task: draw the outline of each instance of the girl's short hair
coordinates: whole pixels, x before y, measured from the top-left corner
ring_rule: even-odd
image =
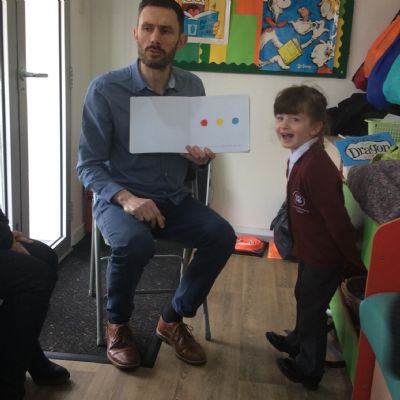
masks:
[[[327,99],[319,90],[314,87],[305,85],[296,85],[284,89],[277,94],[274,104],[274,115],[283,114],[295,114],[304,113],[314,122],[323,122],[323,134],[329,133],[329,119],[327,111]]]

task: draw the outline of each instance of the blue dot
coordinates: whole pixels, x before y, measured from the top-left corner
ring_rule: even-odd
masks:
[[[239,118],[235,117],[232,119],[232,124],[237,125],[239,122]]]

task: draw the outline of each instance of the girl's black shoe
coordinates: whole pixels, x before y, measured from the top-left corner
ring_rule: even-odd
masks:
[[[265,333],[267,340],[271,343],[274,348],[281,352],[283,352],[288,353],[290,358],[294,358],[298,355],[298,350],[296,350],[289,346],[288,342],[287,344],[286,336],[282,335],[280,335],[272,331],[269,331]]]
[[[70,375],[69,371],[65,368],[48,360],[48,363],[40,365],[40,367],[34,367],[29,369],[28,371],[31,376],[34,383],[38,385],[58,385],[67,383],[70,379]]]
[[[301,383],[303,384],[303,386],[310,390],[317,390],[323,374],[316,376],[309,376],[304,374],[298,370],[294,361],[288,358],[284,359],[281,358],[276,361],[279,369],[288,379],[294,382]]]

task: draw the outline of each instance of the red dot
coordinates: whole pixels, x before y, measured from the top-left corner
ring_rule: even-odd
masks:
[[[208,125],[208,121],[206,119],[202,119],[204,120],[201,120],[200,124],[201,122],[201,126],[207,126]]]

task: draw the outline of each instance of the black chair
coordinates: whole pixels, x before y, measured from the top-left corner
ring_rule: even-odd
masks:
[[[101,275],[101,262],[107,260],[109,256],[100,257],[100,246],[101,234],[98,228],[94,216],[92,222],[91,254],[90,261],[89,295],[96,298],[97,344],[99,346],[105,345],[104,329],[103,324],[103,301],[104,297],[103,293]],[[198,171],[191,170],[191,173],[187,180],[191,186],[193,196],[199,199],[208,205],[209,195],[210,173],[211,164],[209,164],[204,174],[199,178]],[[180,269],[180,279],[181,279],[190,261],[194,249],[184,248],[181,255],[171,254],[155,254],[153,259],[174,259],[179,263]],[[207,299],[203,302],[203,309],[205,328],[205,340],[211,340],[211,335]],[[141,290],[136,290],[134,294],[152,294],[171,293],[175,292],[176,288],[157,288],[159,289]],[[198,183],[201,178],[204,190],[200,191]],[[97,197],[93,193],[92,206],[93,207]]]

